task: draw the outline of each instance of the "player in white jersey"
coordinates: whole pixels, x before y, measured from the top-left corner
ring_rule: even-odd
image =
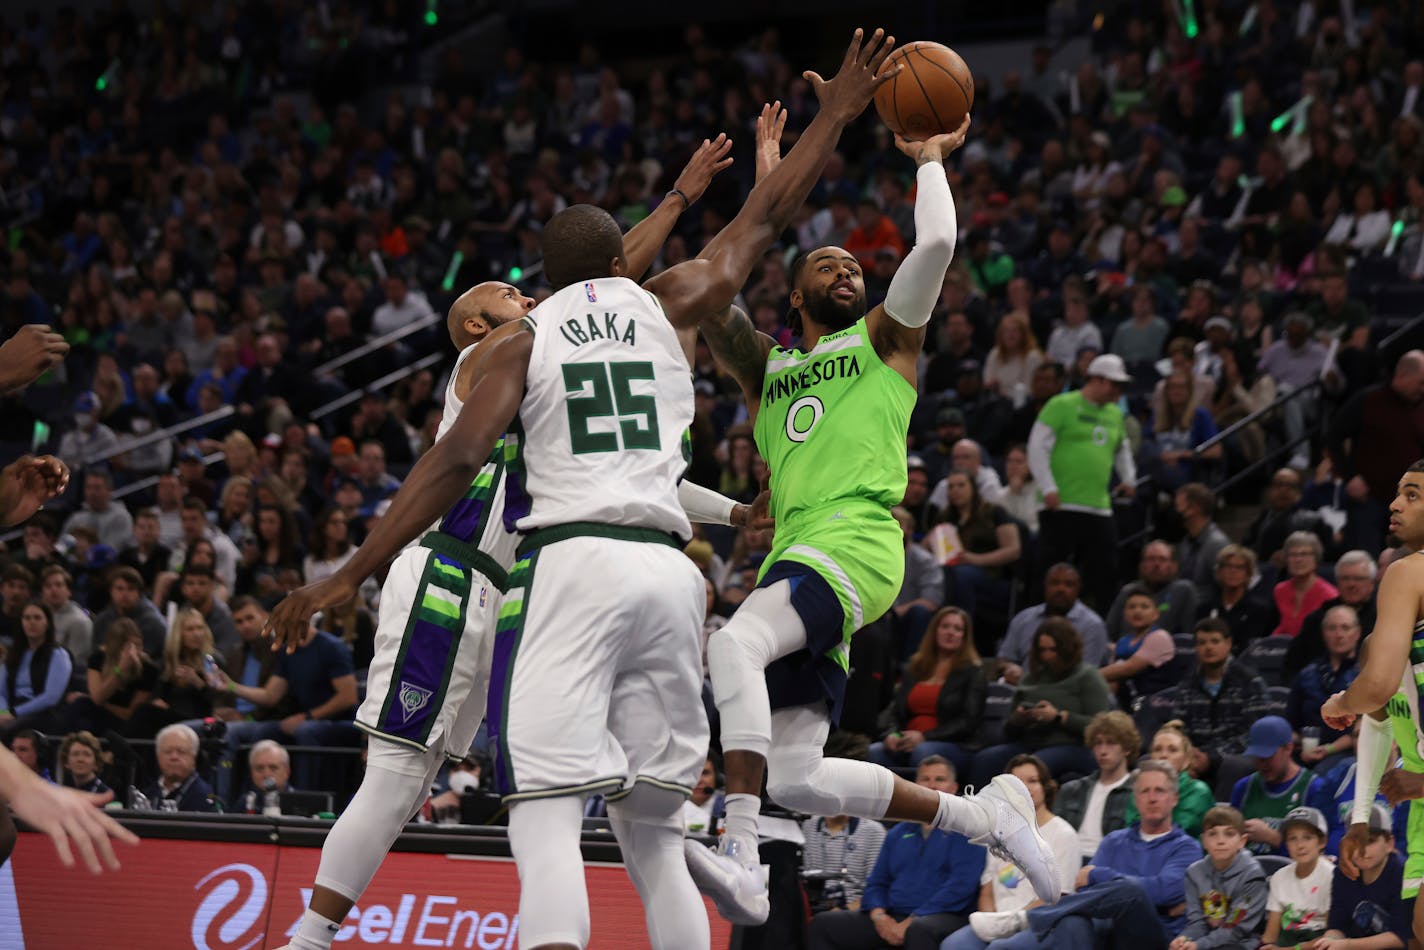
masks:
[[[401,828],[419,809],[444,758],[460,759],[470,747],[484,714],[494,629],[517,539],[503,527],[504,459],[500,443],[464,494],[417,545],[400,552],[386,578],[366,698],[357,714],[357,724],[371,736],[366,776],[357,794],[327,838],[309,906],[290,947],[296,950],[327,950],[352,906],[365,890]],[[491,330],[530,311],[536,302],[508,283],[485,282],[466,292],[452,305],[447,322],[450,339],[459,353],[447,386],[437,440],[444,437],[459,414],[472,385],[475,349]],[[647,270],[681,211],[698,199],[717,172],[728,166],[731,143],[721,136],[701,144],[674,185],[681,202],[668,201],[626,236],[632,268]],[[724,524],[745,523],[751,508],[689,484],[680,486],[679,498],[695,520]]]
[[[588,909],[578,848],[583,796],[591,789],[608,789],[610,817],[632,879],[643,901],[654,948],[708,947],[708,927],[683,857],[679,807],[703,761],[672,728],[702,731],[684,712],[700,706],[693,674],[699,612],[684,603],[698,580],[659,536],[685,537],[686,523],[674,500],[689,383],[674,335],[659,325],[655,307],[681,332],[726,309],[754,267],[803,202],[843,129],[864,110],[876,88],[899,70],[876,74],[892,47],[879,30],[867,45],[858,30],[836,76],[828,82],[808,72],[822,108],[778,167],[754,188],[743,209],[696,260],[680,263],[647,282],[648,299],[627,281],[623,239],[610,216],[591,206],[576,206],[558,214],[543,232],[545,273],[558,292],[528,318],[497,329],[480,349],[473,392],[451,431],[419,461],[362,548],[331,579],[292,594],[268,621],[285,639],[301,635],[312,612],[347,593],[459,498],[504,433],[507,459],[518,470],[508,475],[506,513],[530,533],[501,614],[494,663],[506,676],[496,686],[501,715],[496,743],[497,778],[511,797],[510,838],[521,878],[521,945],[579,949],[588,943]],[[877,803],[880,812],[1002,842],[1032,819],[916,786],[896,787],[894,802]],[[605,724],[595,745],[572,752],[554,726],[574,719]],[[601,658],[594,691],[569,680],[562,664],[586,674],[585,653]],[[523,665],[557,681],[546,694]],[[555,576],[555,590],[542,580],[546,564]]]

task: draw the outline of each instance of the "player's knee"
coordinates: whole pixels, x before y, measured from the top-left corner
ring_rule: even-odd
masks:
[[[835,796],[826,792],[816,780],[816,774],[821,762],[820,756],[807,754],[811,750],[794,748],[786,749],[771,749],[767,763],[767,792],[772,799],[784,808],[810,814],[836,814],[838,801]]]

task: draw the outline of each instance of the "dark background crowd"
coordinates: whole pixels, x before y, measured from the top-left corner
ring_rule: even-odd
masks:
[[[754,118],[763,101],[783,101],[787,148],[817,108],[800,70],[829,64],[856,11],[834,4],[815,22],[791,8],[773,27],[735,3],[714,23],[645,23],[630,34],[517,6],[376,2],[144,5],[11,11],[0,22],[1,332],[50,323],[72,346],[64,365],[2,404],[0,438],[8,454],[50,450],[74,471],[71,491],[12,534],[0,573],[1,735],[63,781],[111,781],[198,806],[250,811],[264,779],[246,760],[281,759],[283,786],[349,795],[361,739],[351,722],[372,652],[377,585],[320,619],[321,636],[293,658],[274,658],[258,637],[267,611],[287,592],[343,564],[434,435],[452,353],[442,323],[451,300],[480,280],[507,280],[539,298],[541,225],[572,202],[600,204],[628,228],[650,214],[703,138],[730,133],[736,161],[679,220],[654,270],[692,257],[736,211],[751,185]],[[1353,679],[1358,640],[1372,628],[1378,574],[1394,555],[1384,515],[1400,473],[1424,453],[1424,354],[1414,349],[1424,297],[1424,7],[1408,2],[1102,2],[968,14],[961,28],[927,8],[887,27],[960,46],[994,38],[1021,50],[1003,71],[979,76],[969,143],[946,163],[962,230],[927,339],[909,442],[905,588],[894,610],[856,637],[841,749],[912,771],[933,754],[979,785],[1023,753],[1037,754],[1061,783],[1105,768],[1087,730],[1111,709],[1133,716],[1135,741],[1114,732],[1129,763],[1169,719],[1182,721],[1178,770],[1238,806],[1238,780],[1271,789],[1352,766],[1353,738],[1320,722],[1319,702]],[[869,305],[875,306],[914,240],[913,169],[871,112],[848,130],[802,211],[742,292],[756,326],[787,346],[788,263],[797,250],[838,243],[861,260]],[[1117,355],[1130,380],[1117,391],[1139,479],[1112,507],[1116,550],[1077,565],[1048,563],[1039,544],[1041,502],[1025,448],[1047,400],[1085,385],[1100,354]],[[699,349],[691,479],[747,503],[765,476],[737,388]],[[710,526],[687,549],[708,577],[709,630],[730,615],[754,583],[767,538]],[[1283,848],[1277,825],[1245,826],[1256,851]],[[1247,727],[1284,716],[1269,756]]]

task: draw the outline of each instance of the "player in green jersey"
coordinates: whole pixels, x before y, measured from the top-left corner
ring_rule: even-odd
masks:
[[[1412,554],[1391,564],[1379,584],[1377,617],[1374,629],[1361,651],[1358,677],[1347,689],[1331,696],[1321,708],[1322,719],[1332,728],[1345,729],[1362,715],[1352,824],[1341,844],[1341,870],[1353,877],[1359,875],[1353,858],[1367,836],[1367,812],[1378,785],[1392,804],[1411,799],[1405,889],[1406,896],[1416,895],[1424,872],[1424,810],[1424,754],[1421,750],[1420,690],[1424,683],[1424,554],[1419,553],[1424,547],[1424,458],[1410,466],[1399,482],[1397,495],[1390,507],[1390,530]],[[1390,750],[1391,728],[1403,756],[1403,766],[1380,780]],[[1424,946],[1424,902],[1416,901],[1413,919],[1414,942]]]
[[[903,582],[903,535],[889,509],[903,498],[907,480],[905,439],[917,391],[916,363],[954,248],[958,223],[942,160],[964,142],[968,117],[957,131],[914,143],[896,137],[896,146],[917,163],[916,245],[895,274],[884,302],[867,313],[863,276],[855,257],[840,247],[820,247],[802,255],[792,267],[790,302],[802,343],[798,351],[779,348],[735,308],[700,324],[715,357],[739,381],[753,419],[756,442],[771,471],[771,502],[777,537],[754,590],[727,624],[708,640],[708,665],[719,713],[727,783],[726,828],[717,853],[689,844],[688,859],[694,878],[734,922],[755,921],[758,895],[746,893],[734,869],[757,868],[757,824],[763,773],[772,799],[789,808],[814,814],[913,820],[980,839],[1021,867],[1042,901],[1056,902],[1060,889],[1051,854],[1039,835],[1028,790],[1013,776],[1001,776],[974,798],[936,797],[878,765],[821,756],[844,694],[851,634],[889,609]],[[776,161],[776,140],[759,135],[758,173]],[[905,933],[883,910],[871,909],[878,928]]]

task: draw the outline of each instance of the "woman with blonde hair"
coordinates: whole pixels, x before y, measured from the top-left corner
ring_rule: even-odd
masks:
[[[988,692],[979,654],[974,646],[970,613],[950,605],[933,614],[917,652],[910,659],[907,670],[887,712],[891,725],[882,740],[870,746],[869,761],[888,767],[908,765],[915,766],[931,755],[941,755],[953,763],[957,774],[965,775],[972,756],[965,748],[974,744]]]
[[[1203,816],[1214,804],[1214,797],[1209,787],[1203,782],[1191,776],[1189,768],[1193,755],[1194,747],[1181,720],[1172,720],[1159,727],[1153,738],[1147,757],[1155,760],[1166,761],[1178,772],[1178,802],[1173,811],[1173,822],[1189,835],[1199,838],[1202,832]],[[1135,803],[1130,801],[1126,813],[1127,824],[1131,825],[1140,819]]]
[[[195,609],[188,607],[177,610],[164,644],[162,665],[154,699],[146,706],[136,711],[132,720],[132,734],[137,737],[150,737],[170,723],[207,718],[213,714],[214,707],[211,687],[206,676],[205,664],[209,656],[219,668],[223,661],[215,646],[211,630],[202,615]]]
[[[984,365],[983,378],[986,388],[1011,398],[1021,385],[1023,393],[1027,393],[1034,372],[1044,361],[1045,357],[1031,329],[1027,316],[1019,311],[1011,311],[1001,316],[995,331],[995,343],[988,353]]]
[[[1173,491],[1198,477],[1197,460],[1219,460],[1224,452],[1219,442],[1198,454],[1195,447],[1217,434],[1218,428],[1210,412],[1203,404],[1192,378],[1187,372],[1174,371],[1164,382],[1161,402],[1155,402],[1150,434],[1145,432],[1143,437],[1155,439],[1158,485],[1165,490]]]
[[[258,454],[255,446],[250,437],[241,431],[235,431],[228,434],[221,442],[221,448],[225,457],[225,462],[230,477],[244,476],[250,478],[256,478]]]

